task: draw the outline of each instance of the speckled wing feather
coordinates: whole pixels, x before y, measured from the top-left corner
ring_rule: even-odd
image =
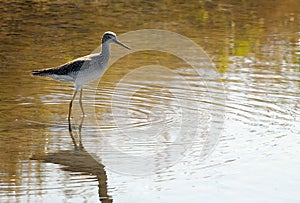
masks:
[[[90,62],[87,60],[75,60],[62,65],[58,67],[46,69],[40,70],[33,70],[32,73],[35,76],[47,76],[51,77],[53,75],[62,75],[60,76],[67,75],[71,75],[75,74],[76,75],[83,65],[84,64]]]

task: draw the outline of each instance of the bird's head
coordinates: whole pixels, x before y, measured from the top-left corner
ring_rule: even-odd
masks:
[[[102,44],[107,43],[115,43],[121,46],[122,46],[127,49],[131,49],[129,47],[119,41],[118,41],[117,37],[115,33],[110,31],[108,31],[104,33],[102,37]]]

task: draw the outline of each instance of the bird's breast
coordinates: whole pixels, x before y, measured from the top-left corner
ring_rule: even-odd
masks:
[[[78,73],[75,79],[75,83],[83,85],[84,84],[97,79],[103,74],[106,68],[108,63],[102,61],[96,60],[92,62],[91,62],[88,67],[82,67],[82,68]]]

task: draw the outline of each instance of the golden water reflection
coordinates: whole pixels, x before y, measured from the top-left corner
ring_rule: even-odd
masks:
[[[58,1],[11,1],[5,0],[0,2],[1,19],[0,42],[0,82],[0,201],[13,202],[38,201],[46,197],[59,196],[61,201],[71,198],[80,191],[85,197],[94,196],[115,196],[128,197],[127,202],[136,200],[136,194],[129,193],[134,186],[130,182],[142,185],[140,193],[148,196],[151,203],[164,198],[165,202],[177,201],[182,197],[174,197],[170,191],[180,192],[186,188],[185,193],[191,202],[198,200],[201,195],[210,194],[219,200],[232,200],[228,191],[242,190],[241,184],[246,182],[253,193],[249,194],[247,188],[240,194],[254,198],[266,190],[284,201],[295,200],[292,195],[296,184],[290,176],[297,173],[299,163],[291,157],[298,157],[300,108],[299,100],[300,76],[300,26],[300,1],[290,0],[260,0],[237,1],[233,0],[173,1],[166,0],[160,1]],[[73,86],[50,80],[37,79],[30,76],[30,70],[56,66],[77,57],[91,53],[99,44],[102,33],[110,29],[118,34],[148,28],[169,30],[187,36],[201,46],[212,59],[221,75],[227,98],[224,131],[213,157],[207,165],[201,166],[197,160],[198,144],[190,153],[183,164],[149,180],[111,175],[111,183],[101,188],[101,192],[93,191],[93,182],[106,181],[105,171],[101,173],[94,168],[104,169],[100,163],[93,162],[83,148],[74,147],[70,139],[66,117]],[[97,102],[98,118],[106,113],[109,103],[106,97],[119,79],[136,67],[155,63],[172,68],[187,68],[181,61],[171,56],[155,54],[146,51],[127,56],[112,66],[104,76],[100,85],[101,89]],[[264,166],[272,171],[279,170],[277,162],[286,164],[289,175],[282,172],[264,174],[257,168],[245,177],[254,178],[262,174],[267,175],[259,181],[248,181],[237,175],[243,172],[237,163],[243,163],[246,169],[269,161],[276,163]],[[75,166],[84,173],[90,173],[101,178],[85,183],[83,179],[89,180],[90,176],[71,182],[69,177]],[[76,159],[76,152],[81,160],[86,158],[93,167],[88,170],[79,163],[63,162],[66,155]],[[271,180],[278,180],[277,189],[263,181],[267,179],[269,174]],[[138,92],[135,97],[149,100],[150,96],[144,96]],[[87,106],[91,106],[90,98],[85,98]],[[229,160],[234,160],[229,166],[222,164]],[[223,166],[221,171],[211,166],[215,165]],[[60,171],[60,166],[65,165],[67,171]],[[29,160],[33,153],[38,160]],[[223,179],[224,188],[217,185]],[[213,192],[216,187],[221,192],[217,194]],[[268,187],[259,188],[264,182]],[[46,164],[47,160],[58,164]],[[288,181],[281,179],[283,173]],[[92,191],[81,191],[83,187]],[[232,179],[236,180],[235,184],[230,184]],[[91,127],[87,121],[87,130]],[[249,159],[253,165],[247,165]],[[262,190],[253,192],[254,188]],[[229,176],[231,172],[237,176]],[[205,200],[213,198],[209,195]],[[84,186],[80,188],[78,182]],[[62,192],[69,189],[73,191]]]
[[[52,153],[42,154],[34,154],[31,158],[31,160],[36,160],[48,163],[58,164],[64,167],[62,169],[67,171],[74,172],[87,173],[85,174],[96,176],[98,183],[98,193],[100,202],[105,203],[109,203],[113,202],[111,197],[108,195],[107,188],[107,177],[105,169],[105,166],[98,161],[93,158],[85,149],[82,143],[82,136],[81,132],[82,126],[84,122],[84,117],[82,117],[80,123],[78,127],[78,133],[75,137],[71,126],[70,127],[71,131],[69,131],[70,137],[72,140],[74,147],[72,150],[60,150]],[[70,122],[69,125],[72,125]]]

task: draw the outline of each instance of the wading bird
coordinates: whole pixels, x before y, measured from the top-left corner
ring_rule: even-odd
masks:
[[[84,112],[82,104],[82,89],[84,84],[96,79],[100,77],[103,73],[107,67],[110,56],[110,44],[115,43],[122,46],[127,49],[131,49],[129,47],[117,40],[116,34],[112,32],[108,31],[103,34],[102,39],[102,49],[100,53],[91,54],[86,56],[81,57],[57,67],[47,69],[39,70],[33,70],[32,73],[35,76],[41,76],[48,77],[64,82],[73,82],[75,85],[75,90],[69,105],[68,118],[69,124],[71,115],[73,101],[77,93],[80,89],[80,95],[79,102],[82,113],[84,116]]]

